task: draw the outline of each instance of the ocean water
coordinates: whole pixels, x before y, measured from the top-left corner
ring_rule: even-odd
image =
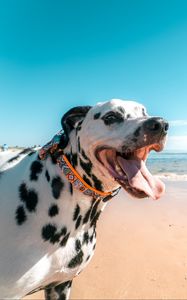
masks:
[[[151,172],[153,174],[158,175],[161,177],[166,178],[172,180],[187,180],[187,151],[185,152],[165,151],[157,153],[152,151],[150,154],[146,164],[147,164],[148,168]]]
[[[147,160],[146,164],[148,168],[153,175],[157,175],[162,178],[170,180],[183,180],[187,181],[187,150],[186,152],[168,151],[163,151],[158,153],[153,151],[151,151]],[[0,170],[2,166],[8,159],[9,159],[17,154],[16,152],[8,151],[4,152],[0,152]]]

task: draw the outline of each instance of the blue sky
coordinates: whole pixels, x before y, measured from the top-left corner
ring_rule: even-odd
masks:
[[[60,0],[53,1],[45,0],[0,0],[0,140],[0,144],[19,145],[30,146],[36,144],[42,144],[49,140],[60,128],[60,119],[68,108],[78,105],[94,105],[96,102],[113,98],[131,99],[143,103],[151,115],[160,115],[171,121],[170,137],[167,149],[187,149],[187,0],[157,0]]]

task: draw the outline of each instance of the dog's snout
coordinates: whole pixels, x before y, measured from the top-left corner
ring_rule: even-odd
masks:
[[[169,123],[165,120],[161,118],[152,117],[154,118],[149,118],[149,119],[145,121],[143,126],[145,131],[148,133],[157,134],[163,133],[166,134],[169,128]]]

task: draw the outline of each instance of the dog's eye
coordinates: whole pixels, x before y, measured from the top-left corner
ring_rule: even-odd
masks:
[[[113,121],[117,119],[118,117],[114,114],[110,114],[106,115],[104,119],[108,121],[112,121],[113,119]]]
[[[115,123],[119,123],[123,121],[124,119],[124,118],[121,113],[117,112],[111,112],[109,114],[108,112],[105,116],[104,115],[102,119],[103,119],[105,124],[108,125]]]

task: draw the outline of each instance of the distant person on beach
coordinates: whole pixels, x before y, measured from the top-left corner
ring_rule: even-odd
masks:
[[[2,147],[3,152],[4,151],[7,151],[8,149],[8,145],[6,144],[5,143]]]

